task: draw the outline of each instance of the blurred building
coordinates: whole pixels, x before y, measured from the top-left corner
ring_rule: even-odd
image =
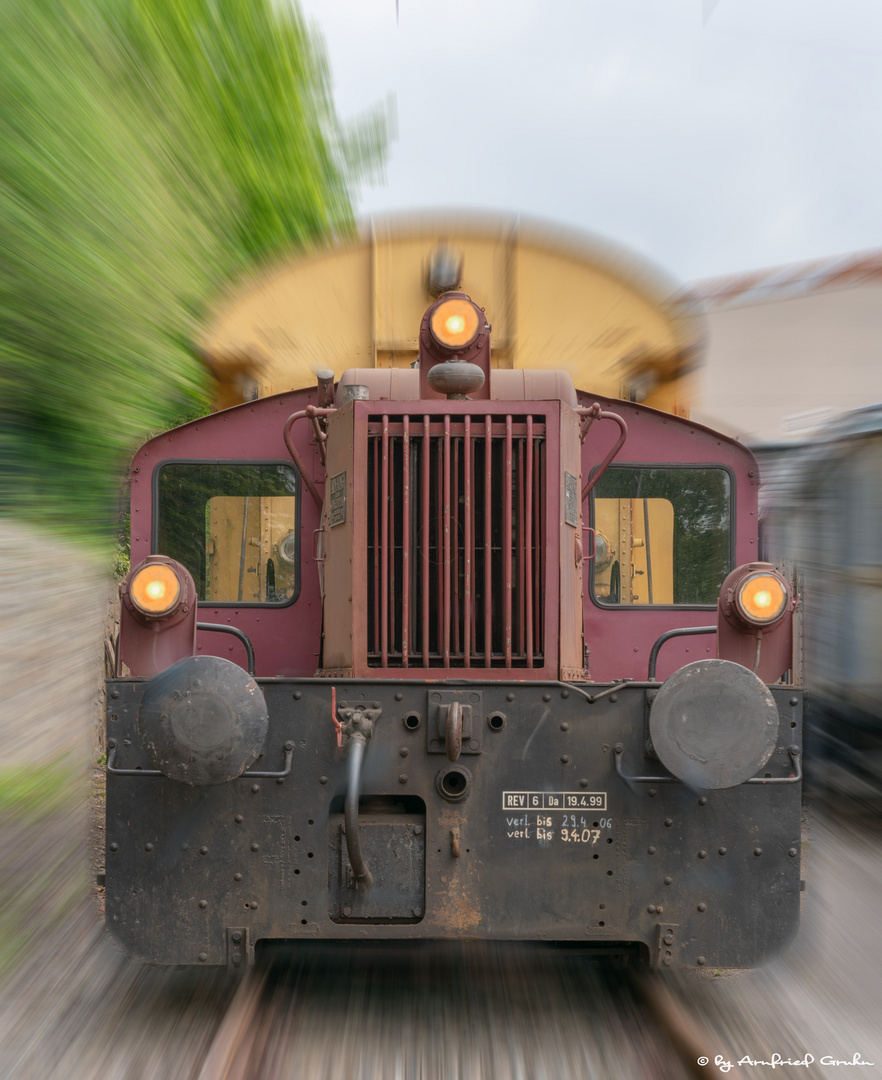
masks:
[[[702,280],[689,289],[705,306],[708,348],[698,378],[698,393],[692,416],[754,445],[804,440],[815,428],[838,413],[882,401],[882,252],[878,250],[774,269]]]

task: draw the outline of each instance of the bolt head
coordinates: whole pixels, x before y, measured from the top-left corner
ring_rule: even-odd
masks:
[[[669,876],[665,876],[663,880],[665,885],[671,885],[672,883],[672,877]]]
[[[697,853],[699,859],[703,859],[707,858],[707,851],[701,848]]]
[[[320,776],[319,779],[319,783],[322,785],[326,785],[328,782],[328,777],[326,776]]]
[[[198,956],[198,961],[203,962],[207,961],[208,957],[206,953],[205,952],[201,952]]]
[[[204,855],[203,856],[208,854],[208,850],[207,846],[200,846],[199,851],[200,855]]]
[[[796,857],[798,853],[798,850],[793,847],[788,850],[788,855],[791,857]]]
[[[200,900],[198,905],[200,909],[204,910],[206,909],[208,905],[206,900]]]
[[[240,873],[238,872],[233,875],[234,882],[241,882],[244,876]]]
[[[718,849],[718,853],[720,856],[724,856],[727,854],[727,850],[729,850],[724,846],[723,846]]]
[[[118,849],[118,845],[116,842],[112,842],[109,846],[109,850],[112,852],[116,852]]]
[[[408,780],[408,776],[405,772],[399,775],[399,783],[406,784]]]
[[[260,789],[260,785],[255,783],[251,787],[251,792],[255,794],[259,793]]]
[[[343,913],[344,917],[348,917],[351,916],[351,907],[347,906],[343,908]]]
[[[153,844],[148,842],[144,846],[144,850],[147,852],[152,852],[154,846]]]
[[[756,849],[755,847],[753,854],[757,857],[761,856],[763,852],[762,848],[758,847]]]
[[[708,906],[704,903],[699,903],[697,906],[697,911],[702,912],[702,913],[706,911]]]
[[[418,836],[422,834],[423,831],[422,826],[416,825],[413,830],[414,834]]]
[[[704,956],[701,956],[697,957],[697,964],[700,966],[704,966],[706,963],[706,959]]]

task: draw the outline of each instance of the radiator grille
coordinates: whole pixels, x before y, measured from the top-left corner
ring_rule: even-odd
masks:
[[[544,660],[545,504],[546,441],[545,417],[480,415],[466,416],[371,416],[368,426],[368,598],[367,621],[368,662],[371,667],[482,668],[542,667]]]

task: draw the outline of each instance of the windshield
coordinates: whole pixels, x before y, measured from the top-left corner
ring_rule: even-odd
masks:
[[[618,464],[607,469],[592,495],[595,550],[591,574],[592,596],[602,605],[664,605],[705,606],[716,605],[721,585],[731,568],[731,479],[728,471],[720,467],[700,466],[661,467]]]
[[[285,604],[295,600],[299,585],[298,473],[292,465],[272,463],[179,462],[160,465],[157,480],[157,506],[154,551],[180,561],[193,574],[199,600],[212,603],[259,604]]]

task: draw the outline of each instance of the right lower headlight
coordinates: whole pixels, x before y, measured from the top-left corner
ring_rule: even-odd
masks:
[[[762,570],[750,573],[736,584],[733,597],[735,610],[741,619],[753,626],[769,626],[782,616],[786,610],[789,598],[789,589],[783,577],[775,571]]]

